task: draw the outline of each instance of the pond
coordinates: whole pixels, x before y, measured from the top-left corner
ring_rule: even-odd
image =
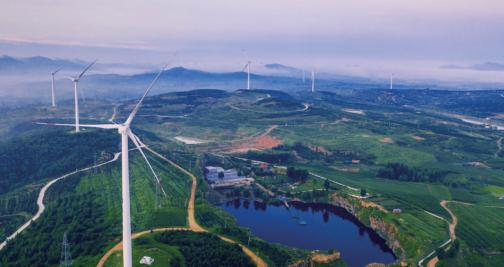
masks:
[[[260,202],[236,199],[221,205],[224,210],[236,217],[238,224],[251,229],[253,234],[267,241],[293,247],[311,250],[325,250],[334,249],[340,252],[343,260],[351,266],[358,267],[364,266],[369,263],[375,262],[388,264],[394,262],[396,258],[391,249],[387,247],[385,241],[371,229],[366,227],[354,216],[342,208],[327,204],[310,204],[299,202],[290,202],[288,208],[282,204],[264,204]]]

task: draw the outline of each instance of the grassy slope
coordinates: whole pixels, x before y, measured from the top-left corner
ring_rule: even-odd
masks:
[[[132,152],[130,156],[132,229],[136,231],[148,229],[157,226],[186,226],[186,208],[185,204],[189,194],[188,178],[179,171],[150,157],[151,162],[160,177],[169,197],[161,199],[162,208],[155,209],[155,189],[152,176],[142,159],[136,152]],[[99,218],[89,217],[94,220],[98,219],[113,228],[97,230],[95,231],[106,231],[107,241],[95,252],[85,254],[74,253],[74,266],[93,266],[98,260],[106,249],[120,240],[121,200],[120,160],[101,168],[95,172],[91,171],[79,177],[70,177],[55,184],[49,191],[47,198],[47,211],[49,215],[55,203],[59,203],[65,198],[72,199],[79,196],[92,195],[92,205],[86,202],[86,206],[93,205],[103,208],[103,213],[96,213]],[[69,229],[69,236],[80,234],[76,231],[72,232],[72,227],[65,223],[52,224],[46,232],[55,234],[58,238],[53,237],[46,242],[56,245],[51,247],[50,255],[59,254],[60,234]],[[15,242],[35,242],[30,236],[36,237],[39,233],[29,233],[33,228],[28,228],[25,234],[17,238]],[[73,222],[78,216],[70,211],[68,219],[74,223],[81,224],[85,222]],[[77,211],[81,209],[78,205],[81,201],[77,199],[72,202],[74,206],[73,210]],[[46,220],[52,219],[43,216],[36,222],[44,226]],[[23,258],[30,259],[31,252],[26,250]],[[9,246],[2,253],[9,250]],[[71,247],[77,245],[70,243]]]

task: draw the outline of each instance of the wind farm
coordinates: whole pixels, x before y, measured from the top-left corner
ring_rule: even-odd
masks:
[[[504,61],[500,34],[503,5],[494,1],[461,0],[456,3],[406,3],[402,1],[326,2],[258,1],[239,3],[218,0],[206,3],[196,1],[141,3],[131,1],[60,3],[14,2],[1,10],[0,49],[0,138],[0,266],[54,266],[139,267],[143,266],[304,267],[391,267],[502,266],[504,262],[504,155],[502,144],[504,137]]]

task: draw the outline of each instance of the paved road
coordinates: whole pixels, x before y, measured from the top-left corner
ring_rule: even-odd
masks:
[[[11,235],[7,237],[5,241],[0,244],[0,251],[6,246],[9,241],[13,239],[31,225],[31,223],[37,220],[42,214],[45,210],[44,200],[47,190],[55,183],[72,175],[105,165],[115,161],[119,158],[120,153],[116,153],[113,159],[109,161],[99,164],[95,165],[69,173],[62,176],[54,179],[48,182],[41,190],[38,196],[37,201],[38,210],[37,210],[36,214],[20,227]]]

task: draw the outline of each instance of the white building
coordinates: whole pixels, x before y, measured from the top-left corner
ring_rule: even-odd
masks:
[[[151,265],[154,263],[154,259],[151,257],[147,256],[143,256],[141,260],[140,259],[140,264]]]

